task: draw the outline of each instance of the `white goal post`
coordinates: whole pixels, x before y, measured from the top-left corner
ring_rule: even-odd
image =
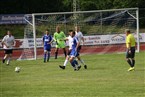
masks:
[[[84,11],[68,12],[64,12],[46,13],[33,13],[30,21],[31,21],[33,33],[34,47],[34,58],[36,61],[37,57],[37,40],[36,42],[37,37],[36,32],[37,34],[37,28],[38,30],[41,28],[36,25],[45,25],[49,28],[48,29],[50,28],[52,32],[54,32],[54,28],[56,25],[60,25],[64,26],[62,27],[64,31],[65,32],[69,31],[67,30],[73,27],[71,26],[77,25],[83,28],[89,29],[90,30],[85,32],[88,32],[87,35],[103,35],[108,34],[106,35],[117,34],[123,34],[124,29],[128,28],[136,34],[137,42],[137,51],[138,53],[140,49],[139,32],[139,9],[137,8],[124,8],[122,9],[116,9],[102,10]],[[46,29],[43,29],[43,30],[44,31]],[[43,27],[45,28],[47,27]]]

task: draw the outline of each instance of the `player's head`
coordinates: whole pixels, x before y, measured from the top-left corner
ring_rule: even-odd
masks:
[[[11,31],[8,30],[7,33],[7,35],[11,36],[11,34],[12,36]]]
[[[60,31],[60,26],[57,26],[56,28],[56,32],[59,33]]]
[[[132,32],[128,29],[126,29],[125,32],[126,35],[130,34]]]
[[[72,31],[73,33],[73,30],[69,30],[69,35],[70,35]]]
[[[75,28],[76,33],[77,32],[81,31],[80,30],[80,29],[77,25]]]
[[[73,37],[75,36],[75,31],[71,31],[73,32],[70,32],[70,36]]]
[[[47,29],[46,28],[45,34],[48,35],[49,34],[49,30]]]

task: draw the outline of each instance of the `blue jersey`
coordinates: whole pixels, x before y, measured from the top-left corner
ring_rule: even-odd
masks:
[[[73,37],[72,44],[72,49],[75,50],[76,50],[76,47],[78,43],[79,42],[77,37]]]
[[[70,56],[75,57],[79,55],[79,53],[78,53],[76,48],[78,43],[79,42],[77,37],[73,37],[72,44],[72,49],[70,55]]]
[[[52,36],[50,35],[44,35],[43,38],[43,42],[44,48],[50,49],[51,48],[51,44],[48,43],[52,41]]]

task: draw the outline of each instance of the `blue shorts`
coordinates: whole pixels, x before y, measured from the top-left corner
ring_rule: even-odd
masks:
[[[44,51],[51,51],[51,47],[44,47]]]
[[[70,57],[75,57],[79,56],[79,53],[77,51],[73,50],[72,50],[70,54]]]

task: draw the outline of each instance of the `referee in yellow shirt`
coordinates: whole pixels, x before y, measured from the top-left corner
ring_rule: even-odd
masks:
[[[134,67],[135,65],[135,58],[134,60],[135,54],[135,48],[136,42],[134,36],[132,35],[130,30],[128,29],[125,30],[126,36],[126,48],[127,46],[126,59],[127,61],[130,66],[130,69],[129,67],[128,71],[132,71],[136,69]]]

